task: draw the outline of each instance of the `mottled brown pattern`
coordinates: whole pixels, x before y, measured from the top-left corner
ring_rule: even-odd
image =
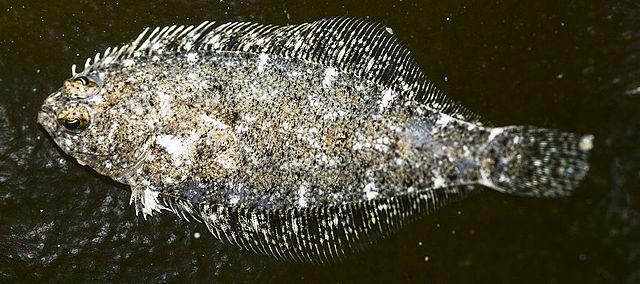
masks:
[[[145,217],[162,208],[204,222],[216,237],[248,249],[288,259],[311,261],[330,260],[395,230],[422,212],[428,212],[483,185],[511,194],[539,196],[565,195],[575,188],[588,169],[586,161],[593,137],[525,127],[489,128],[480,123],[479,117],[447,99],[427,81],[403,48],[380,26],[353,19],[340,18],[289,27],[270,27],[233,23],[216,27],[206,22],[197,27],[165,27],[107,54],[75,75],[45,101],[38,120],[65,152],[101,173],[132,186],[131,201]],[[88,127],[72,130],[56,118],[84,113]],[[292,35],[289,42],[279,42],[275,35]],[[358,30],[347,29],[355,23]],[[373,40],[386,40],[384,45]]]

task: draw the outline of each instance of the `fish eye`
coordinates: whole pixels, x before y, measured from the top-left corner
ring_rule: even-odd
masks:
[[[87,86],[93,82],[88,78],[84,76],[80,76],[76,78],[72,81],[79,82],[84,86]]]
[[[83,119],[76,117],[68,117],[66,118],[62,118],[58,119],[58,122],[68,130],[73,131],[78,131],[83,130],[85,129],[87,125],[87,121]]]
[[[102,81],[98,76],[86,75],[78,75],[74,77],[66,80],[65,80],[63,84],[64,91],[69,97],[74,98],[87,98],[99,92],[102,86]]]
[[[68,105],[58,114],[57,119],[58,124],[62,126],[67,130],[73,132],[78,132],[88,128],[91,117],[88,110],[86,106],[80,105]]]

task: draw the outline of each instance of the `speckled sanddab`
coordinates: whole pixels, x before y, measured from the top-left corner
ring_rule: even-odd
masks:
[[[332,18],[297,25],[279,26],[240,22],[217,24],[208,21],[196,26],[172,26],[146,30],[133,41],[88,59],[81,73],[72,67],[72,77],[46,99],[37,118],[57,144],[78,162],[131,187],[131,202],[145,218],[155,211],[168,210],[183,218],[203,222],[217,239],[251,250],[283,259],[307,262],[321,262],[338,259],[365,246],[447,203],[486,187],[510,194],[528,196],[565,196],[575,189],[588,171],[587,156],[593,145],[593,138],[554,130],[517,126],[493,127],[481,117],[443,95],[424,75],[407,50],[401,46],[390,28],[360,19]]]

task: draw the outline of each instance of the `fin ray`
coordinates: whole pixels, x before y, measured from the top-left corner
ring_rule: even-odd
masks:
[[[323,263],[339,261],[348,254],[361,251],[373,243],[389,235],[410,223],[452,201],[457,200],[476,192],[478,188],[471,185],[439,188],[416,193],[402,195],[386,199],[377,199],[365,202],[351,203],[328,207],[312,207],[303,209],[271,210],[255,208],[250,209],[233,207],[224,208],[206,203],[199,205],[199,211],[203,222],[213,234],[217,238],[224,242],[236,245],[244,249],[268,255],[286,261],[309,263]]]
[[[268,25],[246,22],[230,22],[217,25],[213,22],[206,21],[197,26],[170,26],[153,29],[150,34],[148,27],[131,42],[90,65],[85,67],[86,72],[144,54],[160,54],[167,50],[188,52],[192,50],[209,51],[234,51],[271,54],[296,59],[304,60],[334,68],[377,83],[387,88],[394,89],[407,98],[413,99],[441,112],[472,123],[487,123],[476,114],[446,96],[429,81],[411,54],[389,30],[379,23],[361,19],[344,17],[335,17],[302,24],[284,26]]]
[[[593,135],[582,136],[572,133],[561,132],[557,130],[517,126],[492,128],[488,144],[484,151],[481,169],[481,184],[509,194],[525,196],[544,196],[549,197],[566,196],[576,189],[589,170],[588,157],[593,145]]]

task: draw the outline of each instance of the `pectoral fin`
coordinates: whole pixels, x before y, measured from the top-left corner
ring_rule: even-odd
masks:
[[[167,210],[166,206],[163,206],[159,199],[160,192],[156,191],[150,186],[143,183],[131,183],[131,191],[130,204],[134,204],[136,216],[140,215],[141,213],[145,220],[147,219],[147,216],[152,216],[154,212],[159,212],[163,209]]]

